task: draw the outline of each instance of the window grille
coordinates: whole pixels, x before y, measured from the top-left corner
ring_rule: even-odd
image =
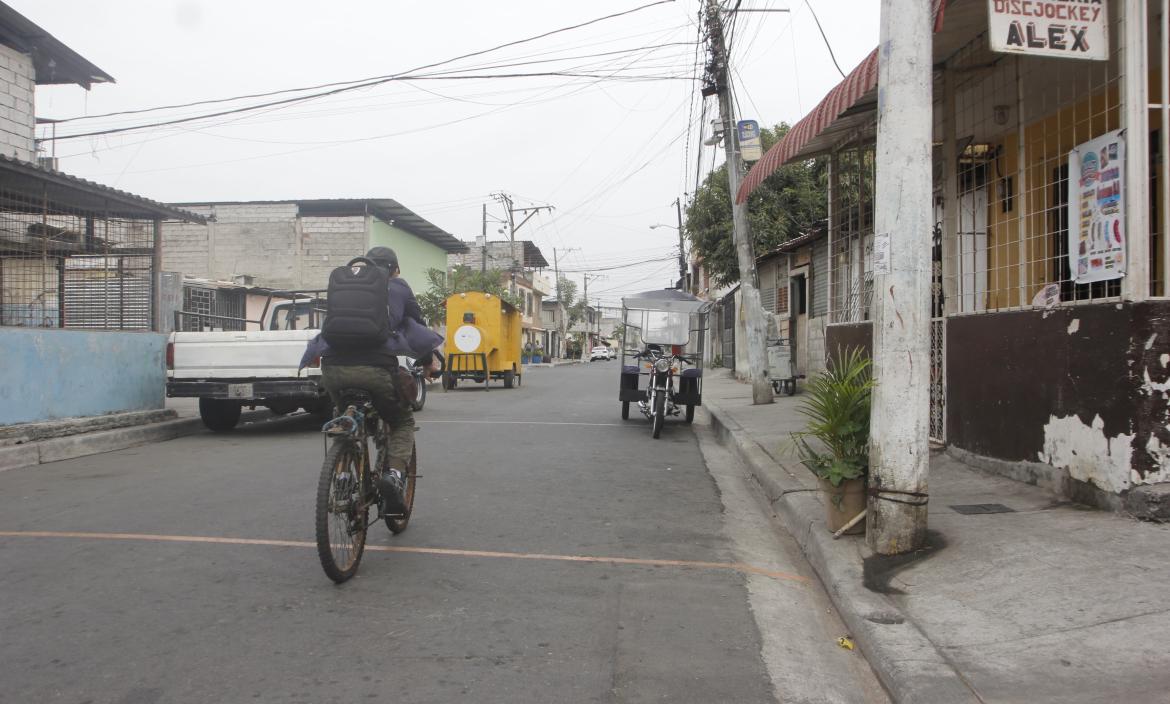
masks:
[[[955,297],[950,313],[973,313],[1115,299],[1121,295],[1121,279],[1079,284],[1075,253],[1069,257],[1069,153],[1081,144],[1121,128],[1121,43],[1118,35],[1120,3],[1110,3],[1110,58],[1106,61],[1085,61],[1004,55],[991,52],[985,35],[977,36],[948,61],[946,68],[954,78],[954,130],[957,203],[947,205],[947,214],[957,238],[946,287]],[[1073,237],[1073,249],[1090,251],[1088,241]],[[945,140],[948,134],[936,133],[936,142]],[[1128,154],[1126,158],[1147,158],[1143,155]]]
[[[155,223],[150,219],[136,219],[116,214],[117,203],[106,202],[90,193],[61,187],[58,180],[40,182],[36,176],[5,173],[0,181],[0,325],[28,327],[62,327],[96,329],[147,330],[153,327]]]
[[[829,314],[831,323],[850,323],[870,320],[873,285],[872,259],[874,212],[873,202],[876,174],[874,147],[872,140],[866,139],[838,151],[833,157],[831,170],[830,205],[829,262],[831,286],[829,293]]]

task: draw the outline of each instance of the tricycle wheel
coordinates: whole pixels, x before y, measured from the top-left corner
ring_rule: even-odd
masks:
[[[457,384],[457,381],[453,373],[449,372],[444,372],[442,378],[442,384],[444,389],[448,390],[456,388]]]
[[[796,391],[796,379],[791,379],[784,382],[784,393],[788,396],[793,396]]]
[[[685,420],[688,424],[693,422],[695,411],[695,407],[692,403],[686,406],[685,416]]]
[[[514,370],[509,370],[504,373],[503,378],[503,385],[505,389],[509,389],[513,388],[516,377]]]
[[[621,405],[622,405],[621,415],[623,420],[628,420],[629,416],[629,412],[630,402],[624,400]]]

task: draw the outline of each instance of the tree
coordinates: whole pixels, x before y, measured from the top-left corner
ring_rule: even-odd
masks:
[[[446,319],[445,302],[451,295],[474,291],[489,293],[518,308],[522,305],[519,296],[513,295],[505,288],[503,283],[505,272],[497,269],[484,271],[477,271],[465,266],[457,266],[449,273],[433,267],[426,272],[429,289],[416,297],[418,301],[425,320],[431,325],[442,325]]]
[[[560,304],[563,305],[566,312],[567,319],[566,328],[571,327],[577,322],[582,321],[585,317],[585,311],[586,301],[576,299],[577,293],[577,284],[573,281],[563,277],[559,281],[558,294],[560,298]]]
[[[786,164],[771,175],[749,196],[748,205],[755,255],[758,256],[803,233],[826,217],[826,174],[824,160],[812,160]],[[739,269],[732,234],[732,204],[725,164],[707,175],[686,212],[686,232],[694,251],[701,257],[707,270],[717,285],[730,285],[739,280]],[[766,151],[788,132],[789,126],[782,122],[773,129],[762,128],[761,137]]]

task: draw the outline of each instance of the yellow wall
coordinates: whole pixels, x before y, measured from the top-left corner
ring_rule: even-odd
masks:
[[[1017,132],[1004,135],[998,146],[1001,150],[997,163],[993,162],[988,168],[988,281],[987,304],[989,309],[1027,305],[1044,285],[1054,281],[1051,219],[1053,172],[1067,162],[1067,155],[1075,146],[1119,127],[1119,96],[1116,86],[1025,126],[1024,131],[1025,172],[1020,176]],[[1014,177],[1015,204],[1012,212],[1002,213],[999,184],[1001,175]],[[1026,259],[1024,295],[1021,302],[1020,285],[1021,223],[1026,247]]]

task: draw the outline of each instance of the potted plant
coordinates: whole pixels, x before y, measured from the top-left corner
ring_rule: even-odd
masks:
[[[544,351],[542,346],[537,345],[533,353],[531,358],[533,363],[541,363],[544,355]]]
[[[801,462],[817,476],[821,491],[826,495],[827,525],[834,533],[866,508],[865,481],[868,472],[869,450],[870,407],[873,385],[870,360],[861,349],[851,348],[831,360],[828,369],[814,377],[807,385],[798,411],[806,420],[805,430],[791,435]],[[847,533],[864,532],[864,522],[860,522]]]
[[[532,354],[533,350],[533,346],[531,342],[526,342],[522,350],[522,355],[521,364],[529,364]]]

